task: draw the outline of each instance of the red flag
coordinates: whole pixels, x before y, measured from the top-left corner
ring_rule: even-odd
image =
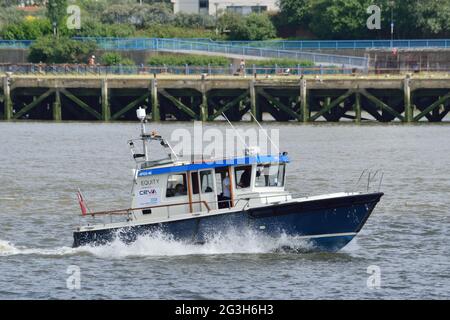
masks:
[[[83,216],[87,214],[88,210],[83,197],[80,190],[78,190],[77,195],[78,200],[82,214]]]

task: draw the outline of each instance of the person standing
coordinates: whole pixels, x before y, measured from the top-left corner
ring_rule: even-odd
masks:
[[[245,60],[242,58],[240,62],[240,69],[241,75],[245,76],[246,75],[245,64]]]
[[[222,182],[223,206],[225,208],[230,208],[231,206],[231,193],[230,186],[231,188],[230,181],[228,174],[223,180]]]

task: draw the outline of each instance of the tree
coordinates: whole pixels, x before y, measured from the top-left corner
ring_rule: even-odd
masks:
[[[311,8],[312,4],[312,0],[279,0],[280,11],[280,15],[285,24],[294,26],[307,25],[309,22],[310,16],[309,12]]]
[[[56,38],[51,36],[48,36],[37,39],[31,46],[28,58],[29,62],[37,63],[41,62],[46,63],[81,63],[86,62],[88,58],[97,48],[96,43],[88,41],[86,42],[73,40],[69,38],[63,37]]]
[[[366,25],[366,21],[369,16],[366,11],[371,2],[370,0],[316,0],[311,9],[311,21],[309,25],[311,31],[320,38],[327,39],[346,39],[367,37],[369,31]]]
[[[50,21],[48,19],[44,19],[28,17],[21,22],[7,25],[1,32],[3,38],[11,40],[34,40],[40,37],[50,34],[52,29]]]
[[[112,5],[105,10],[102,15],[102,22],[110,24],[119,23],[126,23],[131,24],[141,29],[148,26],[160,24],[166,24],[171,23],[174,18],[174,16],[169,7],[165,4],[159,4],[149,5],[145,4],[141,6],[136,4],[131,6],[123,5]]]
[[[276,36],[276,31],[274,26],[267,14],[261,14],[253,13],[247,16],[234,13],[228,12],[222,15],[219,19],[218,25],[222,32],[226,32],[231,40],[267,40]]]
[[[51,22],[52,24],[56,24],[56,27],[60,27],[65,23],[67,15],[67,0],[48,0],[47,7],[47,16]]]

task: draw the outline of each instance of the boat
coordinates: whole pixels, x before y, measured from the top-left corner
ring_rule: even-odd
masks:
[[[78,226],[74,232],[73,247],[92,245],[105,245],[117,239],[127,244],[132,243],[141,236],[146,236],[161,232],[168,235],[173,239],[201,245],[208,241],[212,235],[223,233],[230,229],[241,231],[250,230],[258,234],[272,237],[289,236],[306,244],[306,251],[335,252],[343,248],[359,233],[383,195],[382,192],[345,192],[313,196],[295,196],[285,189],[286,175],[290,160],[287,152],[280,152],[274,155],[261,155],[257,148],[247,148],[242,156],[226,157],[219,159],[200,157],[201,158],[179,159],[168,142],[156,132],[147,133],[145,126],[146,118],[145,109],[139,108],[136,113],[141,123],[141,131],[140,138],[128,141],[137,165],[133,175],[130,208],[97,212],[90,212],[80,191],[78,197],[83,217],[93,217],[93,222]],[[149,145],[154,142],[160,144],[168,155],[161,159],[149,160]],[[96,222],[98,216],[111,217],[108,221]],[[136,143],[142,143],[141,152],[137,151]]]

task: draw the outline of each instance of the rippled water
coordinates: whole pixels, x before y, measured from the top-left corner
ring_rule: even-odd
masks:
[[[0,123],[0,299],[92,298],[233,299],[362,298],[366,299],[417,298],[450,299],[450,232],[450,125],[331,125],[267,124],[268,128],[280,128],[281,150],[288,150],[293,160],[289,167],[287,185],[293,192],[315,194],[352,190],[362,170],[382,168],[385,173],[382,188],[386,194],[359,236],[338,254],[299,254],[273,251],[277,247],[295,240],[287,238],[262,238],[250,233],[238,234],[231,232],[217,236],[204,246],[194,246],[174,241],[162,235],[140,239],[130,247],[118,242],[105,247],[72,249],[72,230],[79,222],[75,191],[78,186],[84,191],[94,209],[128,207],[132,164],[126,141],[138,133],[137,123]],[[69,290],[66,285],[67,268],[73,264],[81,269],[81,290]],[[367,268],[373,264],[381,269],[381,289],[369,289]],[[186,123],[168,123],[151,126],[167,136],[176,128],[191,125]],[[224,130],[226,124],[208,125]]]

